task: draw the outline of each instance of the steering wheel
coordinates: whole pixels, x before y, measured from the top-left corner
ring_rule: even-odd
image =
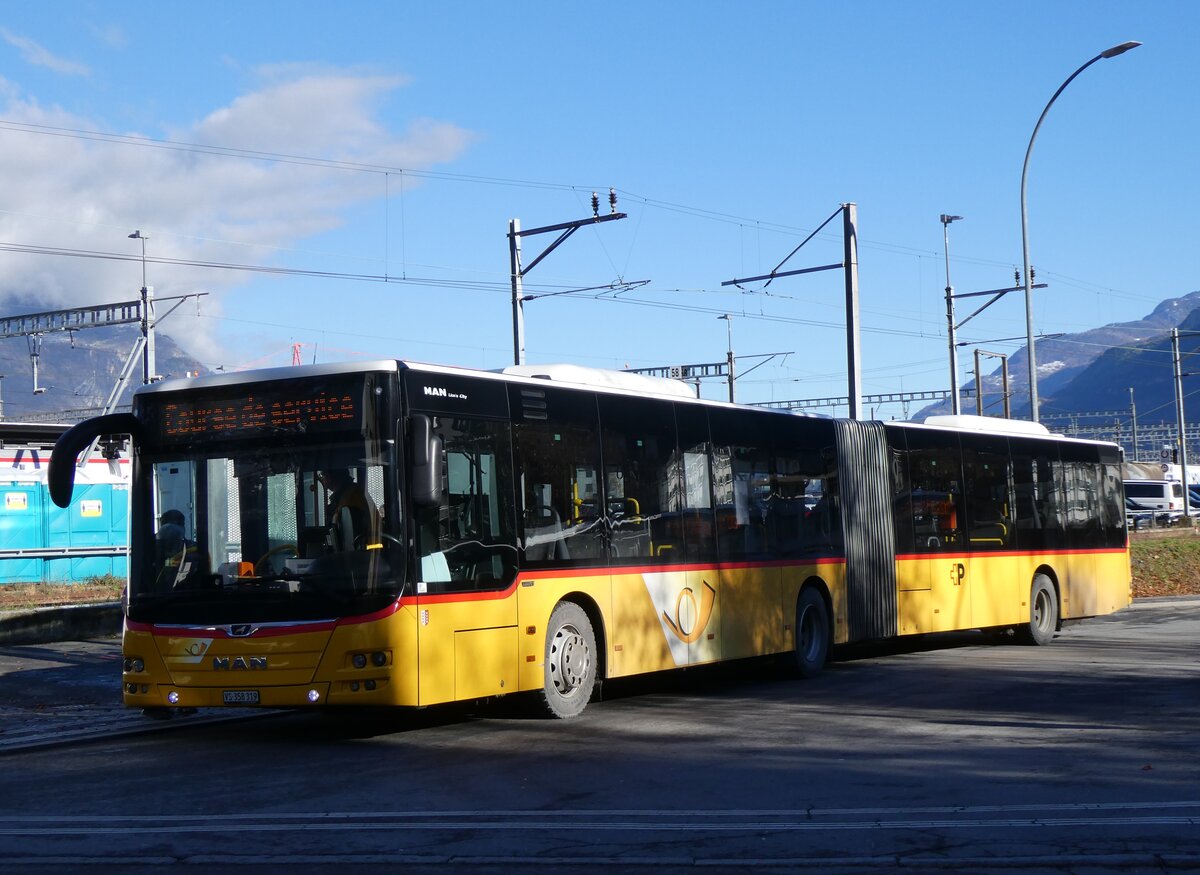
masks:
[[[297,545],[293,544],[281,544],[265,553],[254,565],[254,571],[257,576],[263,576],[265,572],[278,573],[272,560],[276,557],[282,555],[284,559],[298,557],[299,553]]]

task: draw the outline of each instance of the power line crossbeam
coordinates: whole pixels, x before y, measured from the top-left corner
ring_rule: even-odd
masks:
[[[58,310],[0,318],[0,338],[10,338],[57,331],[67,331],[111,325],[127,324],[139,322],[141,318],[140,301],[136,300],[79,308]]]
[[[904,403],[915,401],[937,401],[950,399],[950,392],[945,390],[934,390],[930,391],[874,394],[862,396],[865,404]],[[751,406],[775,409],[815,409],[848,406],[850,399],[846,396],[837,397],[761,402]],[[973,395],[973,387],[962,390],[963,395],[969,397]]]

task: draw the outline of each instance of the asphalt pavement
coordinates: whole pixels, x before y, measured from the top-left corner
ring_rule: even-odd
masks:
[[[21,611],[0,612],[0,755],[96,738],[145,733],[247,717],[245,713],[216,712],[188,714],[161,720],[149,720],[139,710],[124,708],[121,691],[121,612],[119,602]]]

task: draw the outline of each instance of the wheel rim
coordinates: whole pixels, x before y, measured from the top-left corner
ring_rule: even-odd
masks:
[[[806,606],[803,610],[800,618],[799,627],[800,643],[799,652],[802,659],[806,662],[812,662],[818,658],[821,638],[821,631],[818,626],[818,621],[815,610],[810,606]]]
[[[1043,632],[1047,631],[1050,619],[1051,608],[1049,600],[1049,594],[1043,589],[1039,589],[1034,597],[1033,612],[1032,620],[1035,626],[1039,631]]]
[[[557,630],[552,639],[549,657],[552,684],[558,693],[565,697],[576,693],[586,681],[590,668],[591,656],[587,641],[573,625],[565,624]]]

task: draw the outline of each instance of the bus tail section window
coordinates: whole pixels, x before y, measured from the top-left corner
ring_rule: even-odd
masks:
[[[1017,546],[1021,549],[1047,549],[1063,546],[1065,534],[1064,510],[1056,472],[1059,467],[1058,454],[1053,448],[1038,447],[1014,438],[1010,440],[1011,449]]]

